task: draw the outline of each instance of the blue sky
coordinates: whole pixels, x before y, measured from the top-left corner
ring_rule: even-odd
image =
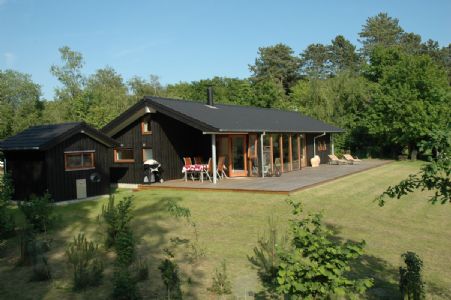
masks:
[[[12,69],[31,74],[33,80],[41,85],[45,98],[51,98],[58,83],[49,72],[50,65],[60,63],[58,48],[65,45],[83,53],[85,60],[84,74],[90,74],[102,67],[111,66],[126,79],[136,75],[148,78],[149,73],[159,75],[163,84],[203,79],[214,76],[249,77],[248,65],[254,62],[259,47],[271,45],[281,42],[291,46],[298,55],[310,43],[327,43],[337,35],[342,34],[358,46],[358,33],[368,17],[384,11],[399,19],[401,25],[406,31],[418,33],[425,39],[432,38],[444,46],[451,41],[451,1],[397,1],[389,0],[367,1],[363,0],[309,1],[234,1],[149,1],[39,0],[0,0],[0,69]]]

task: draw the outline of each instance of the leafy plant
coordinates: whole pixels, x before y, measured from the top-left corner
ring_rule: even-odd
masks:
[[[166,288],[167,294],[167,300],[174,299],[182,299],[181,286],[181,282],[180,278],[178,265],[170,259],[166,259],[161,262],[158,268],[159,268],[163,282]]]
[[[98,245],[91,241],[88,241],[83,233],[80,233],[69,245],[66,251],[67,262],[72,267],[74,284],[74,290],[78,290],[83,289],[89,286],[95,286],[101,283],[104,268],[101,260],[100,259],[100,253]]]
[[[117,260],[116,258],[117,263],[126,266],[130,265],[134,261],[135,257],[135,240],[133,234],[131,230],[127,228],[128,229],[124,229],[117,234],[116,239],[115,245],[115,249],[117,256]]]
[[[277,227],[273,216],[268,219],[268,229],[267,233],[258,239],[258,245],[253,249],[254,253],[254,256],[248,258],[251,263],[258,268],[258,274],[264,286],[270,294],[274,294],[277,283],[277,277],[280,261],[278,253],[281,249],[285,249],[287,240],[285,236],[279,238],[277,232]],[[269,297],[273,297],[275,295],[268,295]]]
[[[435,192],[430,201],[434,204],[438,202],[442,204],[451,203],[451,159],[450,155],[451,151],[451,133],[448,131],[444,132],[439,131],[431,133],[431,142],[424,142],[420,144],[420,150],[434,154],[435,152],[435,157],[431,157],[429,163],[422,167],[419,173],[410,175],[395,186],[391,186],[377,198],[380,206],[384,206],[386,197],[393,198],[399,198],[412,192],[417,189],[434,191]]]
[[[401,255],[407,267],[399,267],[400,278],[399,285],[401,294],[403,299],[414,300],[420,300],[425,298],[424,285],[422,278],[422,271],[423,263],[421,259],[413,252],[409,251]]]
[[[354,293],[360,294],[373,285],[372,279],[358,279],[354,280],[347,277],[346,273],[350,271],[350,261],[360,256],[363,252],[364,241],[357,243],[349,243],[339,244],[332,241],[331,236],[332,232],[323,225],[320,213],[301,218],[297,218],[290,220],[291,239],[292,247],[279,253],[280,261],[277,279],[278,286],[277,291],[282,294],[288,295],[294,299],[311,299],[324,298],[334,294],[341,296]],[[294,216],[299,216],[302,211],[301,204],[289,200]]]
[[[117,237],[120,232],[124,231],[129,229],[129,224],[133,217],[131,213],[133,206],[133,196],[127,196],[122,199],[116,206],[115,203],[115,198],[113,194],[109,198],[107,205],[103,205],[101,214],[98,218],[104,220],[107,226],[106,230],[107,234],[105,241],[105,246],[108,248],[114,246]]]
[[[50,267],[48,263],[48,259],[47,258],[43,256],[33,267],[33,274],[31,278],[31,281],[46,281],[51,279],[51,271]]]
[[[17,265],[32,265],[36,262],[38,254],[38,248],[36,238],[36,233],[32,229],[32,227],[27,223],[19,232],[18,239],[19,243],[20,257]]]
[[[149,278],[149,269],[147,260],[139,258],[140,259],[137,259],[134,265],[134,268],[136,276],[136,281],[143,281]]]
[[[55,219],[53,215],[54,204],[51,198],[50,194],[46,193],[43,197],[32,195],[28,201],[22,201],[17,204],[24,215],[26,220],[32,227],[34,231],[41,232],[46,232],[52,226]]]
[[[230,294],[232,293],[232,289],[230,280],[228,278],[225,259],[221,263],[220,267],[215,269],[215,273],[212,279],[212,283],[211,287],[208,288],[208,292],[209,291],[217,295],[223,296],[224,295]]]
[[[9,205],[11,200],[14,193],[14,189],[12,183],[9,173],[5,173],[0,180],[0,237],[9,237],[14,231],[15,227],[15,223],[13,215],[8,210]]]
[[[119,300],[135,300],[140,299],[140,296],[137,287],[135,278],[131,274],[128,268],[124,266],[115,269],[113,277],[113,289],[112,298]]]
[[[206,256],[206,251],[205,247],[201,245],[199,241],[199,237],[197,225],[191,218],[191,213],[189,209],[182,206],[178,205],[176,201],[170,198],[167,203],[167,210],[170,214],[172,216],[178,219],[182,218],[192,227],[194,236],[194,241],[190,241],[188,245],[188,252],[187,254],[190,261],[195,262],[201,258]]]

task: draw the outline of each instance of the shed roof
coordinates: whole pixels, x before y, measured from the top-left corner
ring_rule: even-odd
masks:
[[[146,97],[105,126],[102,131],[108,134],[116,132],[119,126],[126,126],[128,119],[132,117],[136,119],[140,111],[143,115],[148,107],[167,115],[198,129],[204,132],[293,132],[343,132],[343,130],[337,127],[325,123],[297,112],[274,109],[225,104],[217,104],[210,106],[201,102],[165,98],[153,97]]]
[[[0,150],[8,151],[15,150],[46,150],[72,136],[78,133],[83,133],[100,142],[108,146],[118,145],[118,143],[114,140],[83,122],[73,122],[71,123],[40,125],[31,127],[15,135],[5,139],[0,144]]]

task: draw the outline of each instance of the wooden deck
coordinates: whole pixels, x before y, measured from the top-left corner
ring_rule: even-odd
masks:
[[[301,170],[282,174],[282,177],[269,177],[265,178],[257,177],[237,177],[220,180],[216,185],[207,180],[203,182],[189,180],[185,182],[184,179],[167,181],[163,183],[157,183],[149,185],[140,185],[137,190],[162,189],[195,190],[202,191],[215,191],[222,190],[240,192],[288,194],[307,188],[321,184],[346,176],[360,172],[392,162],[393,161],[387,160],[370,159],[372,160],[364,160],[360,165],[329,165],[325,164],[315,168],[308,167]]]

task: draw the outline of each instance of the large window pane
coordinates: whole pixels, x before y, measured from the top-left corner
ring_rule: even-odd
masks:
[[[293,166],[293,170],[298,170],[300,167],[299,153],[300,145],[298,144],[299,140],[299,138],[298,140],[299,135],[292,135],[292,150]]]
[[[95,167],[94,162],[94,152],[71,152],[69,153],[64,153],[65,166],[65,170],[75,170],[90,169]]]
[[[284,169],[283,167],[284,172],[292,171],[291,170],[290,152],[289,141],[289,136],[288,134],[284,134],[282,138],[283,150],[283,159]]]
[[[274,171],[276,170],[274,169],[279,169],[281,171],[282,168],[280,154],[281,147],[280,142],[280,134],[274,134],[272,135],[273,143],[273,157]]]

